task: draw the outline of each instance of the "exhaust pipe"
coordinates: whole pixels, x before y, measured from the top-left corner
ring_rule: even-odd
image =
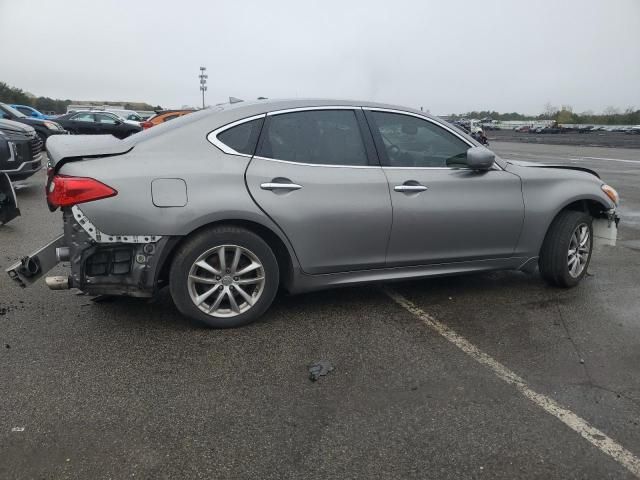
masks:
[[[67,276],[50,276],[45,278],[45,282],[48,288],[52,290],[65,290],[70,288],[70,278]]]
[[[55,253],[56,251],[56,257],[59,262],[65,262],[70,260],[70,248],[65,246],[61,247],[57,247]]]

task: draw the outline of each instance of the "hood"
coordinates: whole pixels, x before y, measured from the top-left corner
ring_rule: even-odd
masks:
[[[33,117],[22,117],[14,120],[23,123],[33,125],[40,125],[44,126],[44,124],[45,120]]]
[[[133,146],[111,135],[56,135],[48,138],[46,146],[47,151],[51,165],[57,168],[67,161],[79,160],[83,158],[93,158],[113,156],[123,154],[131,150]]]
[[[542,168],[559,169],[571,170],[580,171],[593,175],[598,178],[600,178],[599,174],[593,170],[585,167],[577,166],[573,165],[553,164],[549,164],[534,162],[522,161],[510,160],[506,160],[507,163],[522,167]]]
[[[23,123],[11,120],[5,119],[0,119],[0,131],[15,133],[19,133],[29,135],[35,134],[35,130],[30,126]]]

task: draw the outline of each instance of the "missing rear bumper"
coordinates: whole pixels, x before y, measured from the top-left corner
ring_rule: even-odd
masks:
[[[9,267],[6,271],[12,279],[22,287],[30,285],[38,280],[59,263],[56,253],[57,248],[64,246],[64,235],[61,235],[43,247],[27,256],[23,257],[20,261]]]
[[[81,212],[78,219],[79,208],[74,212],[70,209],[63,209],[64,234],[40,249],[8,268],[7,273],[20,287],[25,287],[37,281],[60,262],[69,262],[70,271],[68,276],[58,277],[48,277],[47,284],[50,288],[57,290],[76,288],[90,294],[102,294],[150,297],[162,286],[160,280],[160,271],[169,253],[177,241],[179,237],[141,236],[112,236],[101,233],[94,226]]]

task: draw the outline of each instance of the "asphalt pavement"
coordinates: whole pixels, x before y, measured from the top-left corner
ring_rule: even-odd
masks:
[[[0,275],[0,479],[336,478],[485,478],[606,479],[635,478],[628,466],[561,421],[389,297],[388,293],[400,295],[490,357],[518,375],[532,390],[562,405],[638,459],[640,448],[640,151],[492,142],[491,148],[505,158],[582,164],[595,169],[622,194],[621,220],[618,247],[603,247],[594,253],[589,275],[576,289],[560,290],[546,286],[536,274],[505,272],[333,290],[291,297],[280,296],[261,322],[240,329],[219,331],[200,328],[180,316],[165,293],[153,301],[126,299],[98,302],[72,291],[53,292],[40,283],[24,290],[14,286],[6,275]],[[18,191],[23,216],[0,229],[0,264],[5,267],[61,232],[61,214],[47,211],[42,190],[43,175],[37,175]],[[335,370],[311,383],[307,366],[321,360],[329,361]]]
[[[585,147],[605,147],[631,149],[635,149],[640,148],[640,133],[611,132],[605,131],[593,131],[580,133],[576,132],[557,133],[553,134],[549,133],[538,133],[518,132],[504,129],[506,130],[495,130],[486,132],[490,142],[511,142],[556,145],[568,145]]]

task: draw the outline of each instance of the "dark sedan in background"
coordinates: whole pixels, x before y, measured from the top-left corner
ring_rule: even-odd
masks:
[[[118,138],[122,139],[127,137],[142,130],[140,126],[128,122],[114,114],[107,112],[85,111],[67,113],[57,118],[56,122],[60,123],[69,133],[76,134],[110,134]]]

